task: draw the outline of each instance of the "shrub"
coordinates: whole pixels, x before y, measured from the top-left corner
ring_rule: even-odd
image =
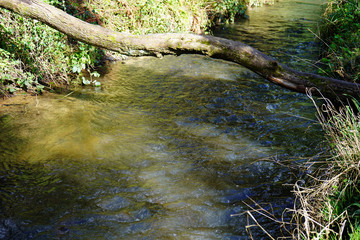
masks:
[[[5,95],[8,93],[14,93],[17,88],[28,88],[32,89],[33,87],[37,87],[40,92],[42,90],[42,86],[35,83],[35,86],[33,86],[35,76],[28,72],[24,72],[22,68],[22,64],[20,60],[14,60],[14,55],[0,48],[0,95]]]
[[[101,55],[101,51],[95,47],[79,42],[73,41],[61,33],[36,20],[29,19],[0,8],[0,38],[1,62],[0,71],[5,72],[12,68],[13,74],[8,74],[1,79],[2,84],[8,92],[13,92],[19,89],[27,91],[31,91],[35,90],[42,91],[42,87],[39,83],[47,85],[68,84],[70,79],[76,79],[83,70],[91,70],[99,60]]]
[[[241,1],[227,0],[223,0],[219,1],[207,2],[208,9],[210,20],[210,27],[214,22],[218,23],[225,22],[225,23],[234,22],[236,18],[241,16],[245,17],[246,7],[246,6],[245,2]]]
[[[360,77],[360,18],[360,10],[358,0],[332,0],[329,4],[325,12],[325,23],[322,29],[322,33],[321,37],[325,44],[325,52],[321,61],[326,67],[321,71],[330,75],[350,81],[358,81]]]

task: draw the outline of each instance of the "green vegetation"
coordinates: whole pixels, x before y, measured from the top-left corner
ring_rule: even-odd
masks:
[[[330,145],[330,154],[332,157],[323,162],[310,179],[311,187],[301,187],[297,185],[295,193],[300,205],[295,214],[299,223],[296,233],[303,239],[359,239],[360,227],[360,180],[359,176],[360,152],[360,107],[357,101],[353,100],[354,109],[348,106],[344,106],[339,109],[329,101],[322,105],[321,111],[318,107],[319,120],[326,134],[327,140]]]
[[[360,105],[358,101],[354,100],[339,108],[327,100],[318,111],[320,123],[325,131],[330,148],[329,150],[332,157],[321,163],[321,167],[312,175],[307,187],[296,185],[296,192],[299,206],[295,214],[298,224],[295,232],[298,239],[360,239],[360,113]],[[357,0],[331,0],[325,12],[325,24],[323,28],[321,37],[324,42],[324,55],[321,61],[324,65],[323,72],[335,77],[350,81],[359,82],[360,72],[360,8]]]
[[[345,80],[359,82],[360,74],[360,26],[360,8],[357,0],[331,0],[325,12],[325,23],[322,30],[321,38],[324,42],[325,52],[321,62],[325,64],[323,70],[326,73],[334,77],[341,78]]]
[[[91,70],[100,58],[101,54],[100,50],[86,44],[72,41],[62,34],[55,30],[35,20],[32,20],[12,13],[6,10],[0,9],[0,88],[3,94],[7,92],[12,93],[20,89],[27,91],[36,91],[41,92],[45,86],[40,84],[53,85],[61,83],[67,83],[69,79],[75,79],[82,70]]]
[[[246,0],[246,5],[250,7],[260,7],[264,5],[271,5],[275,3],[275,1],[279,1],[277,0]]]
[[[174,0],[144,0],[136,1],[132,0],[112,1],[95,0],[85,3],[87,9],[97,9],[93,11],[99,15],[104,26],[116,31],[138,34],[173,32],[199,32],[207,28],[207,13],[205,9],[204,2],[191,0],[180,1]]]
[[[44,86],[49,87],[66,84],[100,84],[88,80],[83,76],[97,76],[96,67],[101,63],[105,52],[98,48],[73,40],[40,22],[17,15],[6,10],[0,8],[0,95],[6,95],[21,90],[32,92],[43,92]],[[129,0],[122,0],[118,1],[112,0],[44,0],[46,2],[64,10],[68,13],[90,23],[98,24],[116,31],[126,32],[134,34],[162,33],[167,32],[193,32],[198,33],[207,32],[215,22],[225,22],[234,21],[237,16],[245,16],[246,5],[244,1],[230,0],[219,1],[201,0],[143,0],[139,1]]]

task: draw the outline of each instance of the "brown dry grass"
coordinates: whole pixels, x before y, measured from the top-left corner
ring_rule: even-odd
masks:
[[[253,201],[251,205],[247,204],[250,210],[243,214],[247,214],[250,221],[246,228],[249,233],[250,238],[253,239],[251,233],[251,228],[259,228],[267,235],[269,239],[276,239],[259,223],[253,214],[260,215],[267,218],[276,223],[283,233],[283,237],[277,239],[331,240],[334,239],[360,239],[360,230],[357,228],[360,221],[360,205],[358,201],[360,198],[359,183],[360,169],[360,104],[355,100],[343,105],[340,107],[336,106],[329,100],[325,98],[320,99],[323,103],[319,106],[319,101],[314,99],[311,95],[309,90],[308,97],[313,101],[318,113],[318,119],[324,130],[329,148],[329,156],[324,160],[318,160],[318,157],[309,160],[306,164],[299,166],[302,170],[309,173],[305,180],[300,180],[292,186],[295,199],[294,209],[285,209],[284,213],[292,213],[292,219],[288,221],[282,219],[276,218],[272,212],[267,210],[268,208],[261,205]]]
[[[352,189],[356,189],[359,176],[360,152],[360,124],[359,105],[354,101],[355,110],[347,104],[340,107],[335,106],[327,99],[323,98],[324,103],[319,108],[309,92],[308,95],[316,107],[318,114],[318,118],[326,134],[327,141],[330,145],[330,152],[332,157],[323,162],[317,162],[318,167],[314,173],[310,176],[306,186],[298,183],[294,185],[294,193],[297,200],[294,212],[294,216],[297,226],[293,234],[294,238],[299,239],[341,239],[348,235],[347,229],[353,229],[354,219],[349,211],[352,205],[351,200],[354,198]]]

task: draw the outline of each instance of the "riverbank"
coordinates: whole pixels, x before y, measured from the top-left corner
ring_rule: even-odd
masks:
[[[339,0],[330,0],[324,14],[325,18],[321,31],[320,37],[323,42],[323,51],[320,68],[321,67],[320,73],[321,72],[336,78],[355,82],[359,82],[360,74],[360,36],[359,32],[360,28],[360,10],[358,1],[352,0],[347,1]]]
[[[322,106],[317,108],[319,120],[325,132],[328,146],[328,158],[322,162],[310,162],[310,165],[317,165],[316,170],[310,175],[305,184],[301,183],[295,185],[294,193],[297,199],[297,205],[295,208],[295,219],[297,219],[298,225],[294,235],[301,239],[360,239],[360,208],[359,179],[360,173],[359,168],[360,144],[360,117],[358,113],[360,112],[360,106],[358,102],[354,100],[355,110],[348,106],[340,108],[333,105],[330,101],[326,100]]]
[[[300,239],[360,239],[360,194],[359,189],[360,125],[360,106],[358,101],[353,100],[352,108],[346,105],[340,108],[334,106],[331,102],[326,100],[324,105],[318,109],[319,120],[326,134],[330,157],[325,162],[319,163],[320,167],[310,178],[305,186],[295,185],[295,193],[298,200],[295,216],[299,224],[294,235]],[[332,0],[328,4],[325,14],[325,23],[322,28],[321,38],[324,44],[323,49],[322,67],[321,72],[350,81],[358,82],[360,74],[359,62],[360,58],[360,38],[359,31],[360,9],[358,1],[344,1]]]
[[[91,80],[93,76],[98,76],[97,67],[103,64],[104,59],[118,59],[122,57],[107,51],[76,41],[57,31],[37,21],[14,14],[4,9],[0,9],[0,96],[8,96],[20,91],[24,92],[40,93],[45,90],[51,90],[54,86],[63,85],[96,85],[100,83]],[[186,1],[170,1],[166,2],[158,1],[135,1],[131,0],[117,1],[77,1],[73,0],[63,1],[52,1],[46,0],[45,2],[64,10],[68,13],[92,24],[97,24],[116,31],[134,34],[140,34],[178,32],[210,33],[213,26],[235,20],[235,18],[244,17],[247,6],[253,7],[274,2],[267,0],[235,1],[230,0],[213,2],[208,0]]]

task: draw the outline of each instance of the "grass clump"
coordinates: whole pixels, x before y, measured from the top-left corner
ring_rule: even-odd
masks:
[[[199,33],[207,27],[207,18],[206,11],[201,1],[189,0],[180,1],[176,0],[142,0],[138,1],[128,0],[113,1],[95,0],[91,0],[86,3],[88,8],[95,9],[94,11],[99,14],[104,26],[116,31],[137,34],[162,33],[167,32],[194,32]]]
[[[324,42],[324,53],[321,61],[325,66],[321,72],[324,72],[334,77],[343,79],[349,81],[359,82],[360,74],[360,9],[358,0],[331,0],[325,12],[325,21],[322,30],[321,38]]]
[[[359,168],[360,164],[360,106],[355,99],[353,104],[354,108],[347,106],[337,108],[326,99],[326,104],[323,105],[321,111],[318,107],[319,119],[326,134],[327,139],[330,145],[331,157],[318,168],[315,174],[311,177],[312,186],[305,186],[295,185],[295,194],[298,200],[298,204],[295,216],[297,219],[298,226],[294,234],[298,239],[359,239],[360,229],[360,172]]]

